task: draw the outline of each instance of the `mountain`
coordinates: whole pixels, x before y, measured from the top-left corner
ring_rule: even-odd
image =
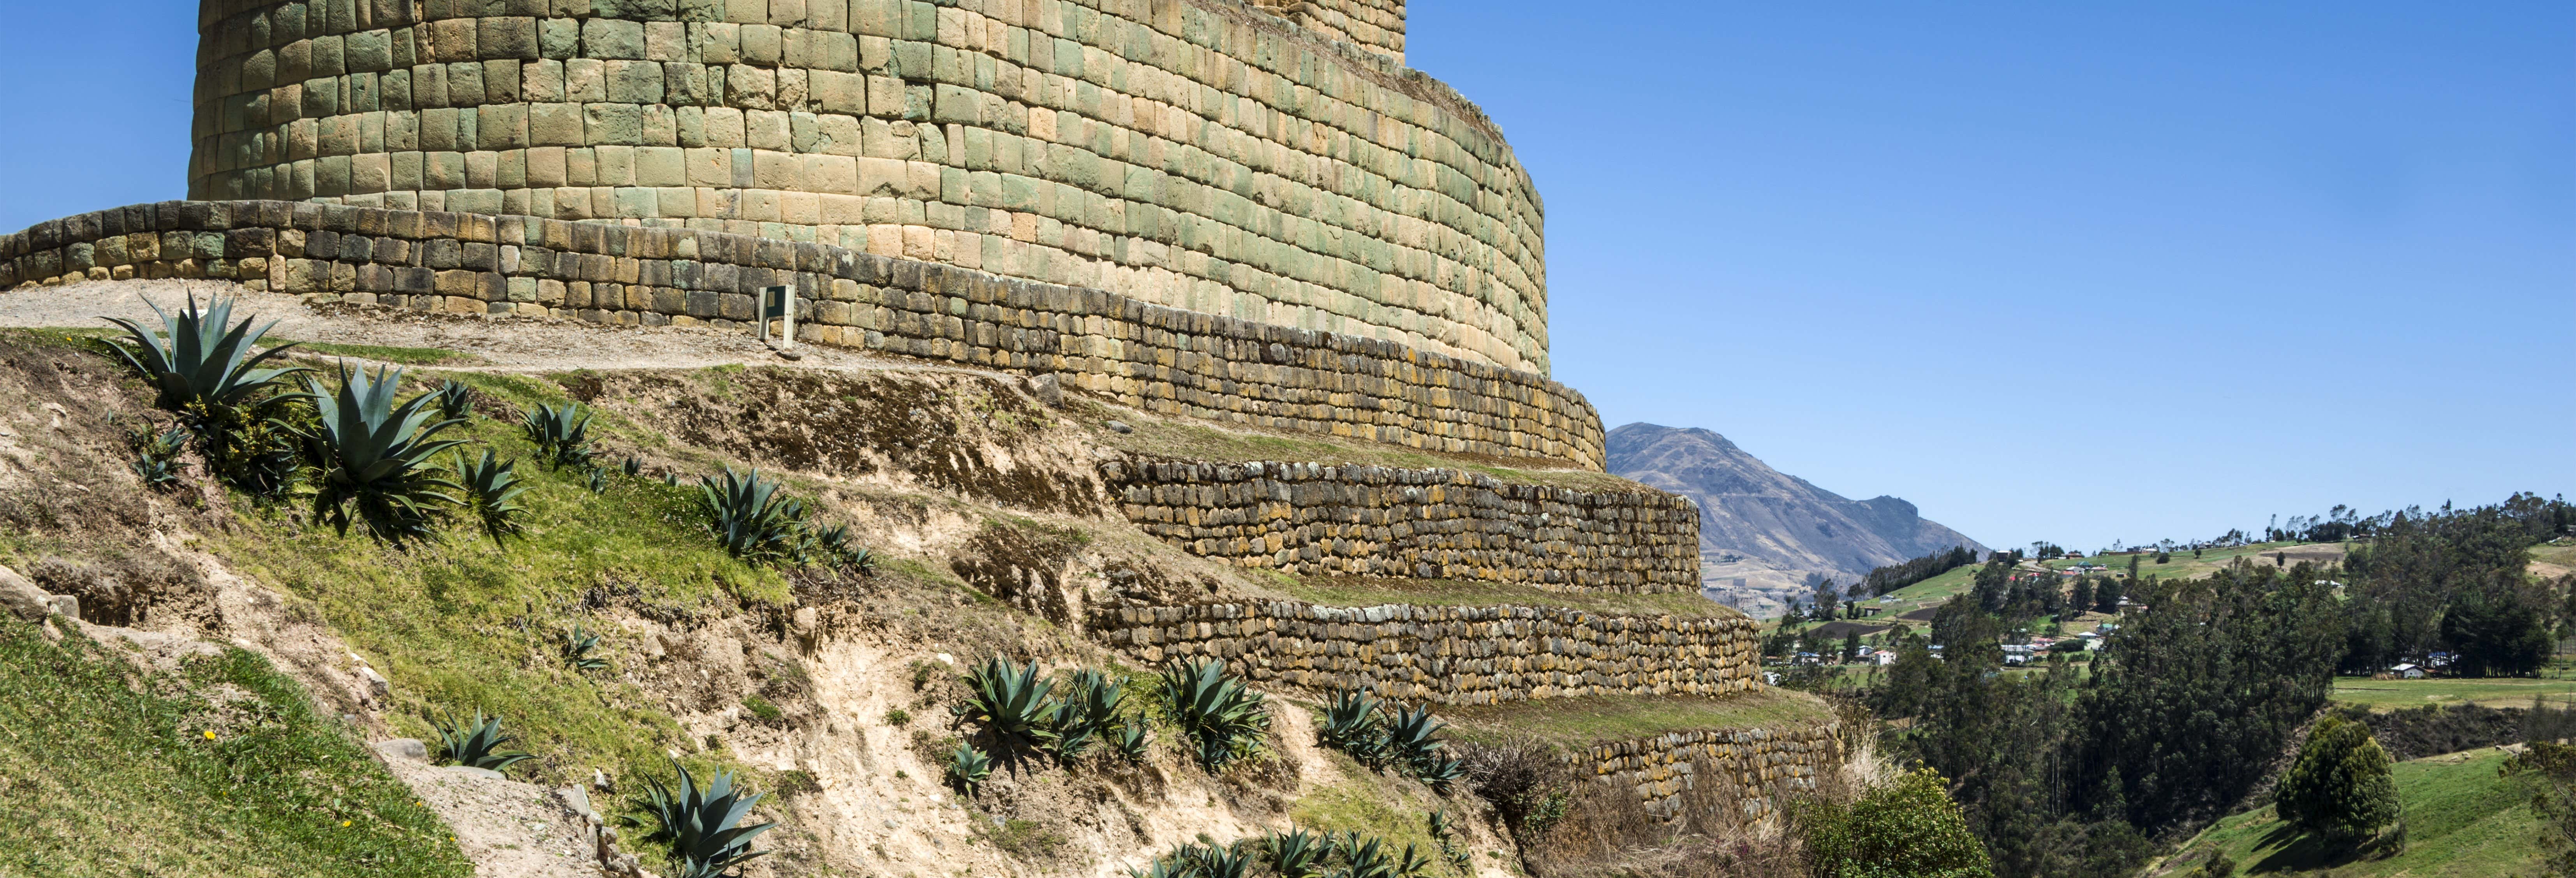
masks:
[[[1982,553],[1987,547],[1946,526],[1921,518],[1915,505],[1890,495],[1855,501],[1777,471],[1713,430],[1632,423],[1608,433],[1608,470],[1616,475],[1693,499],[1701,508],[1702,583],[1717,598],[1759,616],[1777,613],[1790,598],[1807,598],[1823,578],[1851,584],[1872,569],[1964,544]]]

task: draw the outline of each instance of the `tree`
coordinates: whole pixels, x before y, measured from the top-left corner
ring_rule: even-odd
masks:
[[[2085,576],[2076,578],[2069,601],[2070,608],[2077,614],[2093,609],[2094,599],[2093,577]]]
[[[1958,804],[1947,794],[1942,776],[1928,767],[1907,774],[1892,785],[1873,790],[1848,807],[1825,802],[1800,806],[1798,820],[1806,838],[1808,859],[1815,874],[1824,878],[1992,878],[1992,867],[1984,848],[1969,830]]]
[[[2576,746],[2546,741],[2531,741],[2528,752],[2508,758],[2501,770],[2507,776],[2528,776],[2534,781],[2531,808],[2542,820],[2541,844],[2549,874],[2559,876],[2576,876]]]
[[[1841,660],[1846,663],[1856,660],[1861,644],[1861,639],[1858,630],[1853,630],[1846,635],[1842,649]]]
[[[2122,598],[2123,585],[2120,580],[2106,578],[2099,583],[2094,594],[2094,609],[2102,613],[2115,614],[2119,611],[2119,603]]]
[[[2526,675],[2537,672],[2548,659],[2554,647],[2543,599],[2522,586],[2516,573],[2500,573],[2486,587],[2468,589],[2454,595],[2440,623],[2441,637],[2455,652],[2455,671],[2463,676]]]
[[[2329,713],[2316,724],[2293,766],[2282,777],[2275,791],[2277,813],[2282,819],[2304,830],[2341,844],[2365,838],[2397,820],[2400,812],[2389,756],[2362,723]]]

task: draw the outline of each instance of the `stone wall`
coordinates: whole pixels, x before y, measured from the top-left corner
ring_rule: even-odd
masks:
[[[1716,785],[1710,792],[1732,790],[1747,817],[1761,818],[1774,806],[1767,795],[1775,789],[1813,790],[1819,771],[1831,771],[1843,758],[1839,724],[1829,723],[1678,732],[1643,739],[1601,743],[1569,756],[1570,767],[1581,775],[1630,788],[1658,814],[1671,815],[1686,805],[1687,794],[1699,786]]]
[[[1748,690],[1757,685],[1756,623],[1737,614],[1711,618],[1603,614],[1560,608],[1513,606],[1476,607],[1397,605],[1360,608],[1329,607],[1289,601],[1094,607],[1086,623],[1094,636],[1149,663],[1182,656],[1214,656],[1237,662],[1257,683],[1298,687],[1317,694],[1353,687],[1403,701],[1470,705],[1604,694],[1713,696]]]
[[[1381,54],[1400,64],[1404,61],[1405,5],[1403,0],[1250,0],[1251,5],[1281,17],[1309,31]]]
[[[1192,554],[1244,567],[1274,569],[1298,575],[1361,575],[1522,583],[1555,590],[1601,592],[1686,592],[1698,589],[1698,510],[1688,499],[1637,486],[1631,491],[1599,492],[1505,482],[1484,474],[1454,470],[1304,463],[1220,463],[1140,460],[1104,463],[1103,476],[1128,519],[1145,531]]]
[[[1448,452],[1552,459],[1597,470],[1603,463],[1603,434],[1597,414],[1581,395],[1544,377],[1370,339],[1288,328],[1164,307],[1103,291],[1004,279],[952,266],[881,257],[837,247],[704,231],[272,201],[268,202],[170,202],[126,207],[51,221],[0,239],[0,290],[23,283],[139,277],[211,277],[280,292],[339,294],[352,301],[461,313],[507,313],[625,324],[747,326],[754,289],[787,284],[799,290],[799,338],[1031,373],[1060,372],[1068,383],[1151,411],[1275,428],[1305,430]]]
[[[1542,203],[1494,123],[1444,84],[1332,35],[1400,44],[1401,4],[1356,0],[1271,4],[1284,18],[1226,0],[201,0],[189,197],[201,200],[270,199],[662,225],[804,241],[1121,294],[1140,301],[1265,323],[1389,340],[1482,363],[1547,373]]]

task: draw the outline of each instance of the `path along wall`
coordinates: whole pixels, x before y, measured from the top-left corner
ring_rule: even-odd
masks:
[[[1710,785],[1710,792],[1732,790],[1746,817],[1764,818],[1775,805],[1769,794],[1776,790],[1802,791],[1814,789],[1818,771],[1831,771],[1843,757],[1838,723],[1677,732],[1642,739],[1601,743],[1568,756],[1570,768],[1599,782],[1625,786],[1645,801],[1651,811],[1669,816],[1688,806],[1692,790]]]
[[[1753,688],[1758,658],[1754,621],[1739,615],[1709,618],[1602,614],[1559,608],[1516,606],[1473,607],[1399,605],[1347,608],[1278,601],[1094,608],[1086,622],[1094,636],[1149,663],[1182,656],[1215,656],[1239,663],[1257,683],[1300,687],[1320,695],[1349,687],[1404,701],[1475,705],[1604,694],[1717,696]]]
[[[1647,593],[1696,591],[1699,583],[1698,511],[1691,500],[1638,486],[1634,491],[1592,491],[1504,482],[1489,475],[1454,470],[1275,462],[1223,463],[1142,460],[1106,462],[1102,475],[1131,523],[1187,552],[1241,566],[1312,576],[1356,575],[1521,583],[1562,591]]]
[[[658,224],[813,242],[1058,284],[1105,289],[1145,302],[1279,325],[1390,340],[1493,365],[1548,372],[1541,200],[1495,125],[1449,87],[1335,34],[1400,46],[1401,9],[1358,0],[1272,4],[1314,31],[1233,0],[202,0],[189,197],[308,200],[367,206]]]
[[[458,313],[546,316],[617,324],[747,326],[755,289],[788,284],[799,291],[800,339],[1033,373],[1059,372],[1068,383],[1152,411],[1275,428],[1314,431],[1440,451],[1552,459],[1598,470],[1604,458],[1600,418],[1581,395],[1540,375],[1463,360],[1386,341],[1288,328],[1159,306],[1104,291],[1005,279],[957,267],[875,256],[838,247],[694,230],[267,201],[259,202],[162,202],[78,215],[0,237],[0,290],[26,283],[141,277],[210,277],[285,293],[335,293],[353,301]]]

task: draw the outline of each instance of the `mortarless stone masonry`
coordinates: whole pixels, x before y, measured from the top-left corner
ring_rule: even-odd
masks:
[[[287,199],[407,209],[634,222],[821,243],[1050,283],[1107,289],[1135,300],[1264,323],[1388,340],[1495,366],[1548,372],[1542,201],[1494,123],[1446,85],[1402,66],[1401,0],[672,0],[202,0],[188,194],[197,200]]]
[[[1254,681],[1302,688],[1320,694],[1350,687],[1405,701],[1474,705],[1603,694],[1721,696],[1757,686],[1756,623],[1738,614],[1702,618],[1607,614],[1553,607],[1392,605],[1358,608],[1326,607],[1291,601],[1095,608],[1087,623],[1092,633],[1150,663],[1181,656],[1213,656],[1240,662]]]
[[[1370,339],[1275,326],[1158,306],[1108,292],[1005,279],[957,267],[875,256],[838,247],[695,230],[269,201],[148,203],[54,220],[0,238],[0,290],[21,284],[140,277],[211,277],[280,292],[338,294],[355,301],[458,313],[505,313],[634,325],[748,325],[754,289],[789,284],[799,290],[799,338],[1033,373],[1056,372],[1075,385],[1155,412],[1353,437],[1439,451],[1562,460],[1596,471],[1603,463],[1599,416],[1579,394],[1545,377]]]
[[[1600,782],[1626,785],[1657,814],[1672,815],[1685,806],[1684,793],[1706,782],[1734,790],[1747,818],[1766,817],[1775,805],[1767,794],[1776,789],[1813,790],[1818,770],[1831,770],[1843,757],[1840,726],[1829,722],[1819,724],[1677,732],[1641,739],[1597,744],[1567,758],[1572,767]]]
[[[1522,583],[1560,591],[1611,592],[1686,592],[1698,589],[1698,513],[1691,500],[1638,486],[1633,492],[1600,492],[1504,482],[1491,476],[1454,470],[1265,462],[1115,461],[1102,465],[1103,478],[1130,522],[1185,551],[1244,567],[1276,569],[1298,575],[1357,575]]]

